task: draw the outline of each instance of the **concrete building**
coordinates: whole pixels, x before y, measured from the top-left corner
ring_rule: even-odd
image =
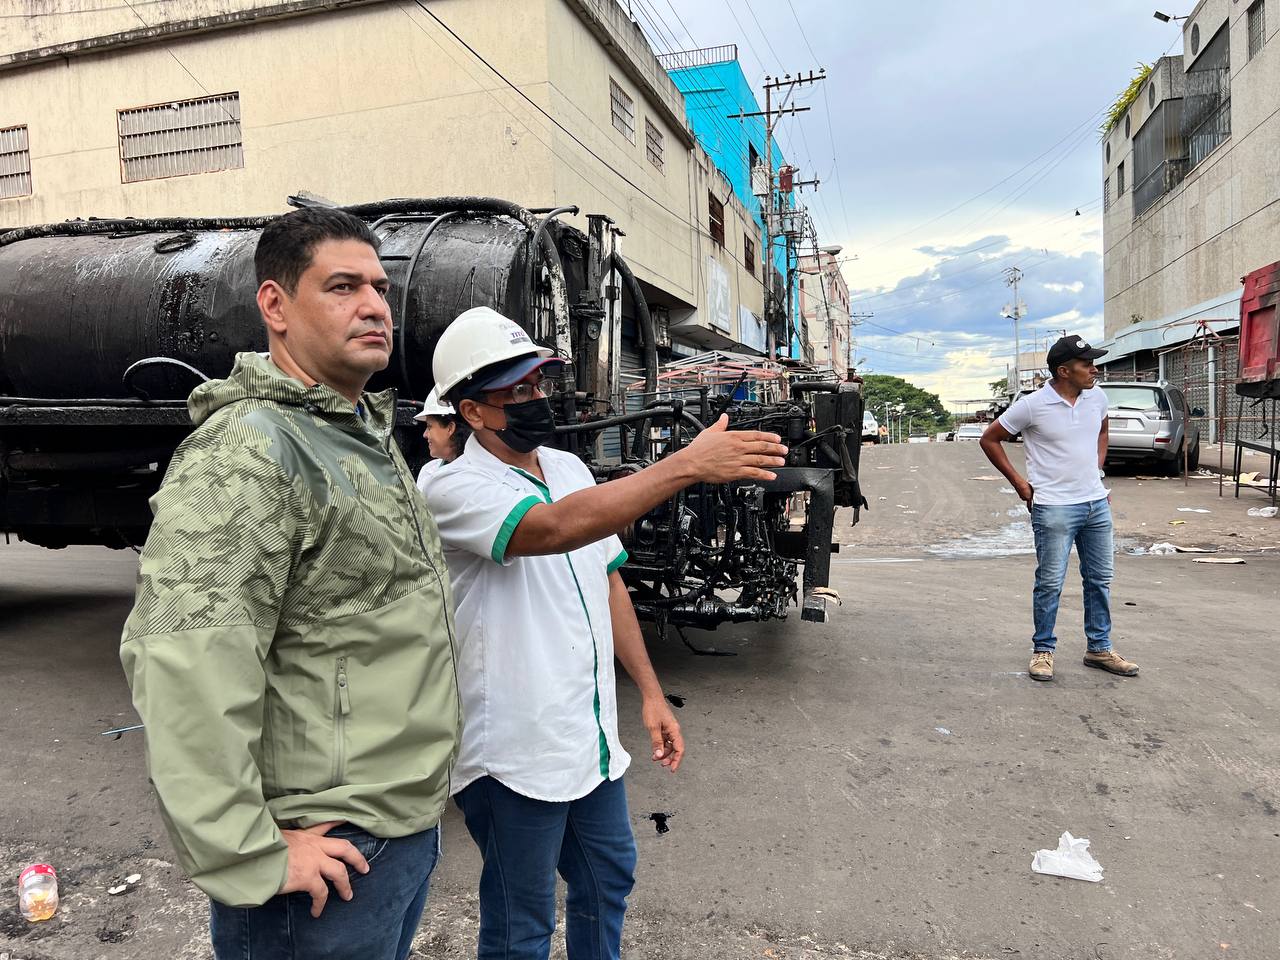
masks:
[[[1280,0],[1200,0],[1183,23],[1184,52],[1158,60],[1129,110],[1103,139],[1104,201],[1105,347],[1111,352],[1104,362],[1110,375],[1173,378],[1178,346],[1209,329],[1228,338],[1209,347],[1207,359],[1195,361],[1208,378],[1236,376],[1235,346],[1229,335],[1238,327],[1242,276],[1280,258],[1280,23]],[[1213,417],[1214,391],[1207,381],[1204,405]]]
[[[738,60],[737,44],[724,45],[660,55],[659,59],[680,91],[685,95],[686,117],[697,139],[723,173],[737,200],[748,210],[762,236],[765,227],[763,202],[769,190],[767,167],[764,162],[766,147],[766,127],[763,115],[731,119],[734,115],[758,113],[762,110]],[[772,332],[776,343],[793,357],[801,358],[804,348],[803,331],[793,322],[798,315],[798,292],[786,283],[795,267],[794,253],[785,239],[784,228],[799,226],[800,218],[779,213],[771,251],[756,243],[750,252],[744,243],[743,256],[753,251],[756,258],[772,266],[777,324]],[[792,193],[774,189],[774,211],[793,211],[795,207]],[[770,149],[775,175],[787,164],[775,139]],[[757,273],[763,285],[764,274],[762,269]]]
[[[718,211],[723,241],[712,251],[713,218],[704,195],[722,182],[687,124],[684,99],[636,26],[614,0],[433,0],[420,4],[369,0],[153,0],[124,6],[93,0],[13,0],[24,16],[0,18],[0,228],[79,217],[250,215],[284,210],[285,197],[302,189],[345,203],[404,196],[493,195],[536,208],[577,204],[583,213],[607,213],[626,234],[621,247],[657,313],[693,351],[709,339],[738,347],[741,312],[763,313],[758,278],[735,247],[753,234],[751,217],[739,203]],[[755,322],[745,328],[751,343],[759,339]]]
[[[847,375],[850,362],[851,317],[849,289],[838,263],[839,245],[819,248],[818,253],[799,257],[799,309],[808,335],[804,359],[820,369],[833,371],[842,381]]]

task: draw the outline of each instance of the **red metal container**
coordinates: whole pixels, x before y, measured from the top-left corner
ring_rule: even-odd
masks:
[[[1251,272],[1245,277],[1241,306],[1239,353],[1239,381],[1236,388],[1238,394],[1251,397],[1280,397],[1280,313],[1277,308],[1280,297],[1280,261]]]

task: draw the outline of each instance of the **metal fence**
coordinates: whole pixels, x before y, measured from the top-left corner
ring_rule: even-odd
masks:
[[[717,46],[680,51],[658,55],[658,60],[663,69],[668,71],[700,67],[738,60],[738,45],[732,43]]]

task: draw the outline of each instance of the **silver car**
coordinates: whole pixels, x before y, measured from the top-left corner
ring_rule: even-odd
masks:
[[[975,441],[980,440],[988,424],[978,423],[961,424],[955,431],[955,441]]]
[[[1180,475],[1183,465],[1185,443],[1187,467],[1192,470],[1198,468],[1200,432],[1181,390],[1163,382],[1099,382],[1108,400],[1109,442],[1106,458],[1107,463],[1141,461],[1154,462],[1172,476]]]

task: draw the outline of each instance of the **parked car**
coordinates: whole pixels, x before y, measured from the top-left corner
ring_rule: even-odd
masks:
[[[1108,400],[1109,442],[1106,457],[1106,463],[1145,461],[1154,462],[1172,476],[1179,476],[1183,468],[1185,444],[1187,467],[1193,470],[1198,467],[1200,436],[1199,426],[1191,419],[1193,415],[1181,390],[1164,382],[1101,382],[1101,386]]]
[[[954,431],[940,431],[936,433],[936,440],[940,442],[955,440]]]
[[[863,414],[862,433],[862,442],[880,443],[880,438],[879,425],[873,414],[869,410],[864,410]]]
[[[908,437],[908,443],[926,443],[930,442],[930,437],[927,432],[919,430],[912,430]]]
[[[980,440],[985,430],[986,425],[981,423],[968,423],[958,426],[955,432],[955,441],[975,441]]]

